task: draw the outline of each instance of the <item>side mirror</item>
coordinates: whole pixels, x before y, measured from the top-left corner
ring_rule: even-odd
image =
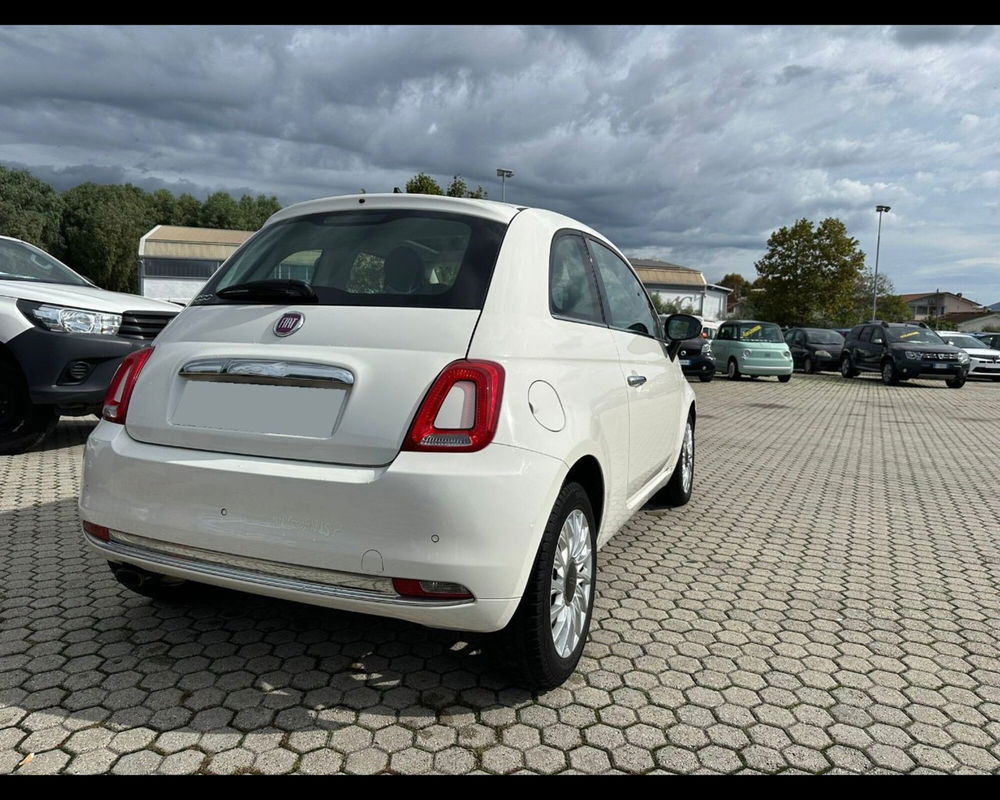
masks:
[[[667,353],[670,359],[674,361],[683,341],[696,338],[701,334],[702,324],[698,318],[687,314],[675,314],[667,317],[664,321],[663,327],[664,331],[664,339],[667,343]]]

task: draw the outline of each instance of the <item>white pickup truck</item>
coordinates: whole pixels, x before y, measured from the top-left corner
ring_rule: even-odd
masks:
[[[52,431],[60,415],[99,414],[104,395],[117,368],[126,355],[147,345],[180,310],[175,304],[101,289],[44,251],[18,239],[0,236],[0,455],[18,453],[30,448]]]

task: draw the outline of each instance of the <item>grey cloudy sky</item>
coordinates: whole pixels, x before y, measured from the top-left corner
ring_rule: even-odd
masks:
[[[275,194],[284,203],[360,190],[389,191],[422,170],[445,182],[456,172],[499,199],[496,167],[513,168],[507,200],[559,210],[601,230],[630,255],[661,258],[703,269],[711,280],[735,270],[751,278],[771,232],[800,218],[840,217],[874,263],[878,202],[893,206],[883,223],[880,265],[900,292],[953,290],[987,304],[1000,300],[1000,35],[990,27],[689,27],[626,28],[470,27],[0,28],[0,163],[25,168],[62,190],[83,181],[122,182],[205,195],[214,190]]]

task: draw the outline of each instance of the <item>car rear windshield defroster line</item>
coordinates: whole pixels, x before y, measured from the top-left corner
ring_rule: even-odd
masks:
[[[312,214],[268,226],[249,240],[209,281],[192,305],[239,304],[244,300],[219,297],[216,293],[231,286],[257,281],[302,281],[315,292],[319,305],[331,305],[481,309],[483,305],[507,225],[475,216],[407,209],[387,210],[376,209]]]

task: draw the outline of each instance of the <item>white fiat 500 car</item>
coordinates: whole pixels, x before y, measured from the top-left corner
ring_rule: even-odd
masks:
[[[675,358],[679,343],[700,334],[700,321],[684,314],[669,317],[662,330],[649,298],[625,257],[601,234],[559,213],[485,201],[395,194],[340,197],[306,202],[280,211],[217,271],[199,295],[147,349],[128,356],[108,391],[101,421],[87,442],[80,507],[86,538],[127,587],[154,597],[179,593],[187,582],[199,582],[340,609],[392,617],[441,628],[497,633],[497,648],[524,686],[555,687],[574,670],[585,643],[594,601],[597,551],[648,500],[682,506],[692,494],[696,402]]]

